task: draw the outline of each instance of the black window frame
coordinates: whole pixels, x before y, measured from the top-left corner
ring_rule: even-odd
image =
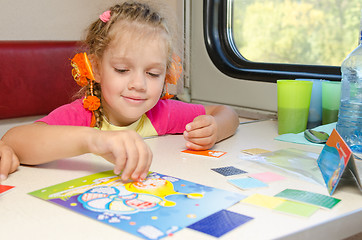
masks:
[[[231,32],[232,26],[228,27],[228,4],[228,0],[204,0],[203,4],[203,25],[205,45],[210,58],[215,66],[222,72],[230,77],[248,80],[258,80],[264,82],[275,82],[279,79],[295,79],[299,78],[320,79],[335,81],[341,81],[341,75],[340,67],[336,66],[312,65],[290,64],[271,63],[253,62],[246,59],[239,52],[233,41]]]

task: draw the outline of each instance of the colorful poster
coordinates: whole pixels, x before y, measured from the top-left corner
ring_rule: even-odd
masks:
[[[356,181],[359,188],[361,189],[361,186],[359,176],[357,170],[355,166],[354,157],[351,150],[335,129],[333,130],[320,155],[317,161],[318,165],[323,177],[330,195],[333,194],[343,174],[344,175],[352,175]]]
[[[65,207],[69,209],[146,239],[159,239],[172,234],[216,212],[229,207],[244,198],[244,195],[210,187],[154,172],[150,173],[146,179],[141,182],[122,182],[120,176],[114,175],[113,171],[107,171],[72,180],[52,186],[29,193],[29,194]]]

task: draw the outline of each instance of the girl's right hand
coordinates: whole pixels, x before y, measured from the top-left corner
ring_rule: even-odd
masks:
[[[8,176],[9,173],[15,172],[20,164],[18,158],[15,154],[11,147],[10,147],[0,140],[0,183],[5,180]]]
[[[118,175],[122,172],[121,180],[126,181],[130,178],[133,180],[142,180],[146,178],[152,161],[152,153],[148,145],[144,141],[141,136],[132,130],[112,131],[104,131],[96,130],[95,132],[89,140],[88,145],[89,151],[100,156],[101,156],[111,163],[115,164],[114,173]]]

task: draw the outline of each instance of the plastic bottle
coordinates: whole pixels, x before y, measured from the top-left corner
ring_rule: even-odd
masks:
[[[361,24],[359,46],[350,53],[343,62],[341,68],[342,75],[341,94],[341,101],[339,110],[338,121],[336,127],[336,129],[349,146],[354,153],[362,153],[362,43],[362,17],[361,19]]]

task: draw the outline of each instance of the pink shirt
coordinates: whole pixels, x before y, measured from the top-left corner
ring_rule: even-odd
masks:
[[[174,100],[159,100],[157,104],[150,110],[146,114],[147,117],[151,122],[158,135],[172,134],[177,133],[182,133],[185,129],[186,124],[192,122],[195,117],[205,114],[205,109],[203,105],[186,103]],[[62,106],[56,109],[46,116],[36,121],[44,122],[50,125],[61,125],[84,126],[90,126],[91,120],[91,112],[83,108],[82,100],[78,99],[71,103]]]

